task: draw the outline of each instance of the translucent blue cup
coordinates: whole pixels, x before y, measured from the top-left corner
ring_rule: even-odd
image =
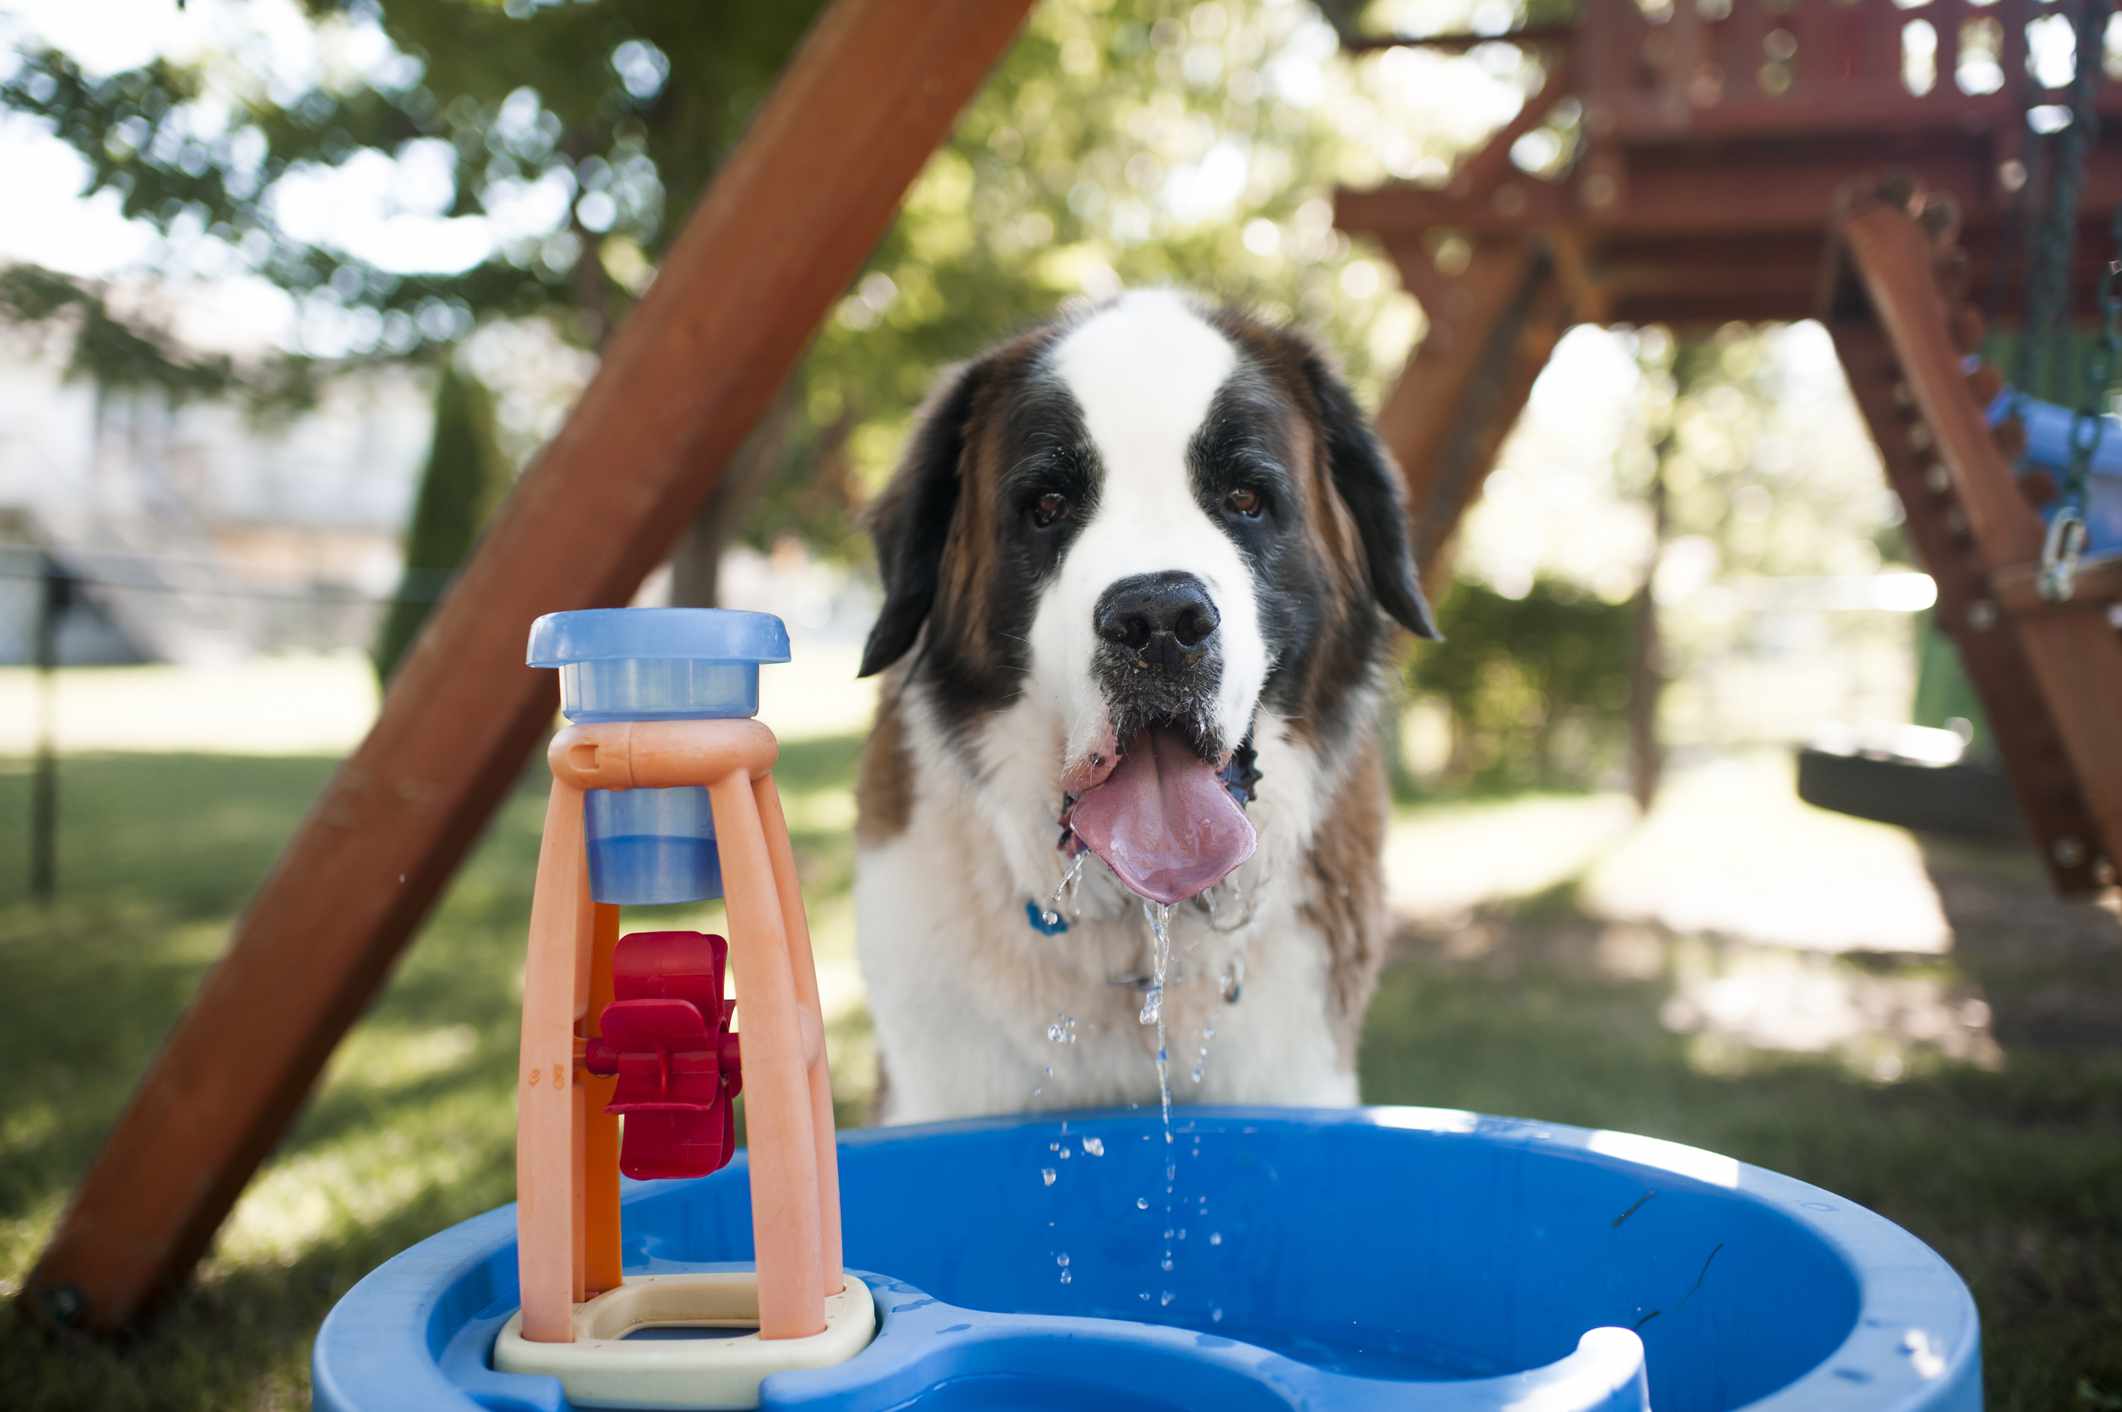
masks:
[[[527,655],[528,666],[558,669],[563,715],[579,723],[751,717],[758,711],[759,664],[788,662],[790,655],[786,626],[771,614],[709,609],[641,608],[572,611],[543,615],[532,624]],[[722,883],[707,790],[697,787],[587,792],[585,818],[592,895],[597,902],[630,905],[690,902],[721,897]]]

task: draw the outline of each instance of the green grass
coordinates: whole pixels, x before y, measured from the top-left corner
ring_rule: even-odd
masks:
[[[2101,1409],[2122,1393],[2122,928],[2111,914],[2051,903],[2023,860],[1931,849],[1921,859],[1953,933],[1949,953],[1873,954],[1778,946],[1598,916],[1591,889],[1565,881],[1412,927],[1373,1012],[1362,1053],[1366,1098],[1529,1115],[1671,1137],[1786,1171],[1863,1201],[1933,1243],[1973,1285],[1985,1319],[1992,1409]],[[0,1309],[0,1404],[12,1409],[303,1407],[309,1341],[329,1305],[375,1263],[440,1227],[510,1198],[516,990],[541,798],[528,775],[220,1238],[198,1281],[124,1346],[54,1334]],[[70,757],[63,766],[62,896],[47,910],[22,896],[23,764],[0,759],[0,1130],[0,1294],[15,1291],[141,1069],[222,945],[230,920],[330,771],[326,759],[162,755]],[[818,942],[846,1120],[862,1117],[872,1064],[852,970],[850,782],[856,736],[789,742],[780,770]],[[1467,850],[1530,838],[1506,802],[1413,810],[1401,836]],[[1464,873],[1414,847],[1406,867]],[[1575,807],[1548,800],[1523,807],[1527,820]]]

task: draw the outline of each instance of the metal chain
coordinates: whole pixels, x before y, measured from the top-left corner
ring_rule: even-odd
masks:
[[[2041,211],[2038,196],[2050,171],[2056,169],[2055,150],[2056,136],[2032,140],[2026,150],[2028,177],[2023,193],[2025,218],[2020,239],[2026,266],[2027,304],[2011,375],[2012,415],[2019,418],[2024,398],[2032,394],[2043,372],[2050,333],[2066,294],[2056,289],[2050,271],[2069,260],[2068,249],[2058,250],[2058,236],[2068,239],[2068,229],[2059,231],[2048,214]]]
[[[2114,0],[2081,0],[2076,17],[2071,123],[2058,137],[2053,171],[2054,189],[2037,268],[2031,272],[2026,339],[2045,341],[2068,299],[2072,271],[2076,216],[2087,154],[2100,133],[2096,93],[2103,71],[2105,32]],[[2088,351],[2082,373],[2079,404],[2070,434],[2071,463],[2061,501],[2050,520],[2043,549],[2039,588],[2045,598],[2058,602],[2070,596],[2085,540],[2084,493],[2092,455],[2106,429],[2099,408],[2111,382],[2115,359],[2114,260],[2100,282],[2103,332]],[[2060,372],[2060,352],[2044,352],[2047,373]],[[2021,357],[2021,374],[2031,371],[2031,358]]]

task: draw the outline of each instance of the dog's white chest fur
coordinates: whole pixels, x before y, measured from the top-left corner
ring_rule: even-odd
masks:
[[[949,789],[949,774],[920,770],[908,827],[886,842],[858,849],[855,888],[861,958],[889,1076],[884,1118],[896,1123],[1015,1111],[1157,1103],[1156,1027],[1141,1023],[1142,979],[1152,972],[1151,931],[1140,901],[1122,894],[1095,858],[1088,861],[1063,933],[1047,936],[1030,926],[1026,903],[1046,904],[1066,865],[1048,834],[1041,890],[1023,887],[995,821],[1011,812],[1037,819],[1039,802],[980,801]],[[1300,914],[1294,885],[1308,819],[1279,802],[1271,781],[1252,808],[1261,830],[1260,852],[1214,895],[1214,913],[1189,904],[1172,910],[1164,1007],[1173,1101],[1352,1104],[1357,1086],[1328,1001],[1328,946]],[[1263,748],[1264,768],[1298,768],[1297,752],[1280,743]],[[940,744],[915,727],[915,758]]]

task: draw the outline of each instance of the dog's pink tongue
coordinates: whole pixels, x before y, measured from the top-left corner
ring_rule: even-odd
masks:
[[[1124,885],[1141,896],[1167,905],[1182,902],[1215,884],[1250,857],[1256,845],[1256,832],[1211,765],[1201,760],[1177,736],[1165,731],[1148,731],[1137,737],[1109,777],[1076,801],[1068,820],[1076,836],[1109,866]]]

